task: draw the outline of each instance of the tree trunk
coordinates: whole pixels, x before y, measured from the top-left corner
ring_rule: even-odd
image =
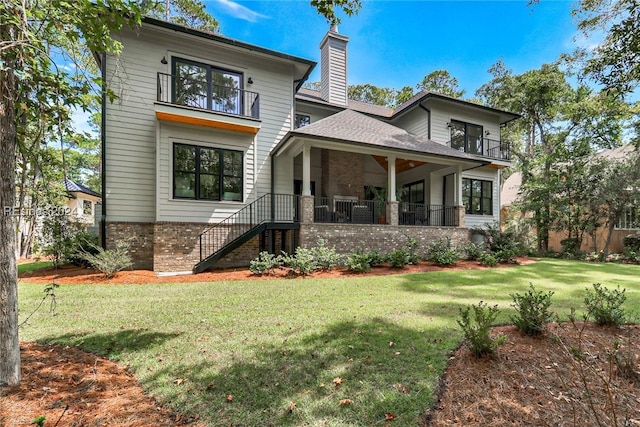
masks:
[[[11,214],[15,204],[15,155],[17,143],[16,110],[17,85],[14,73],[16,62],[10,48],[9,52],[5,51],[0,52],[0,62],[4,62],[4,66],[0,68],[0,170],[2,174],[0,181],[0,236],[0,387],[18,384],[21,378],[20,369],[20,355],[18,331],[17,276],[15,251],[15,229],[14,218]],[[0,24],[0,40],[16,40],[13,27],[7,24]]]

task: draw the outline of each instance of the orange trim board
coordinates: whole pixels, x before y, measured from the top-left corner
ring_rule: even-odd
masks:
[[[257,134],[260,128],[232,123],[218,121],[216,120],[190,116],[186,116],[178,114],[156,111],[156,115],[157,119],[171,122],[208,127],[227,130],[236,131],[247,133]]]

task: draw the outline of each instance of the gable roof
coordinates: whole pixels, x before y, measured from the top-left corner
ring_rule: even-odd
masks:
[[[434,92],[424,90],[412,96],[410,99],[399,105],[394,109],[349,99],[347,108],[356,111],[366,114],[378,116],[383,118],[392,119],[396,117],[401,113],[414,107],[424,101],[431,99],[436,99],[483,110],[494,113],[500,116],[500,123],[503,124],[522,117],[518,114],[447,96]],[[330,107],[337,109],[344,109],[345,107],[340,105],[329,103],[322,98],[319,91],[302,88],[296,93],[296,100],[303,102],[309,102]]]
[[[101,197],[100,194],[81,184],[79,184],[67,178],[64,182],[65,188],[69,194],[74,192],[81,193],[97,197]]]
[[[166,21],[153,18],[145,15],[142,19],[142,25],[146,24],[165,29],[219,43],[244,50],[248,52],[254,52],[274,58],[294,63],[297,71],[296,80],[293,80],[298,90],[308,78],[317,63],[314,61],[248,43],[221,35],[203,31]],[[99,65],[100,60],[96,57]]]
[[[405,130],[356,111],[346,109],[309,125],[290,131],[274,149],[272,153],[276,154],[289,139],[296,136],[366,146],[374,148],[383,148],[397,151],[431,155],[472,161],[486,164],[490,163],[472,154],[465,153],[414,134],[409,133]]]

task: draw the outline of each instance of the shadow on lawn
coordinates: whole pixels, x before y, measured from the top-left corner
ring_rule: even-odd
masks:
[[[115,358],[124,352],[130,353],[143,350],[151,347],[161,345],[166,341],[176,337],[180,334],[172,334],[152,332],[139,329],[123,329],[113,333],[96,334],[86,333],[79,333],[45,337],[40,340],[42,342],[54,343],[75,346],[102,356]]]
[[[366,322],[345,321],[331,325],[323,332],[257,348],[251,356],[236,361],[220,371],[216,371],[206,362],[190,363],[186,360],[178,366],[166,366],[144,379],[145,385],[153,389],[169,382],[178,372],[185,380],[169,388],[165,397],[181,410],[200,415],[202,420],[212,425],[274,426],[291,425],[371,425],[384,424],[386,414],[393,414],[398,425],[417,425],[422,415],[431,404],[439,378],[446,364],[448,354],[441,349],[455,347],[456,342],[443,346],[442,332],[404,328],[381,319],[373,319]],[[341,399],[351,399],[351,403],[340,405]]]

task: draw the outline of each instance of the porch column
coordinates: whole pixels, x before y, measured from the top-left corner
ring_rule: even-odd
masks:
[[[311,196],[311,159],[310,150],[311,148],[308,143],[304,143],[303,150],[303,171],[302,194],[304,196]]]
[[[456,172],[456,197],[455,201],[457,209],[458,221],[458,227],[465,227],[465,210],[463,205],[462,190],[462,166],[458,164]]]
[[[396,194],[395,190],[396,186],[396,157],[390,155],[387,157],[388,165],[388,173],[387,196],[387,220],[389,225],[399,225],[398,210],[399,204],[396,198]]]

